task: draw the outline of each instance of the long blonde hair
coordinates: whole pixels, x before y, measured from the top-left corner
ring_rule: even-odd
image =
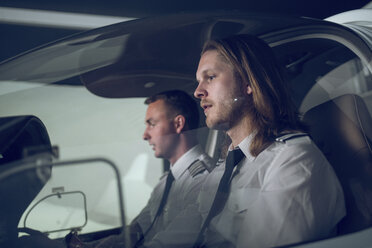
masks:
[[[279,65],[271,48],[263,40],[251,35],[236,35],[221,39],[207,41],[203,47],[202,54],[210,50],[216,50],[223,59],[233,68],[236,81],[249,84],[252,89],[252,107],[249,111],[252,127],[257,132],[250,147],[250,151],[253,156],[256,156],[269,145],[274,141],[276,137],[283,133],[287,133],[297,131],[303,131],[306,127],[300,122],[298,114],[292,102],[286,82],[283,78]]]

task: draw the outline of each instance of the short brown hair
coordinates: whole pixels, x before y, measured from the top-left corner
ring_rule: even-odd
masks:
[[[199,115],[198,106],[196,102],[190,95],[183,91],[179,90],[171,90],[169,91],[165,91],[154,95],[149,97],[145,100],[145,104],[149,104],[154,102],[158,100],[163,100],[166,105],[172,114],[185,116],[185,130],[189,130],[198,128],[199,124]]]
[[[244,83],[248,83],[252,89],[252,107],[250,111],[252,128],[256,131],[256,134],[250,148],[251,155],[256,156],[264,149],[274,141],[276,137],[283,133],[304,130],[304,125],[300,122],[298,114],[290,97],[286,82],[283,78],[279,65],[271,48],[262,40],[254,36],[245,34],[243,35],[236,35],[221,39],[215,40],[211,40],[205,43],[202,54],[210,50],[216,50],[226,63],[232,66],[236,80]]]

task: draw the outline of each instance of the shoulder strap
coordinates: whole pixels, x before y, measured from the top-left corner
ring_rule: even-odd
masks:
[[[296,132],[298,133],[290,133],[280,136],[275,139],[277,142],[281,142],[284,143],[289,140],[296,138],[302,137],[304,136],[308,136],[308,134],[306,133],[300,132]]]
[[[199,174],[207,170],[209,171],[207,165],[202,161],[198,159],[197,159],[189,166],[188,170],[192,177],[194,177]]]

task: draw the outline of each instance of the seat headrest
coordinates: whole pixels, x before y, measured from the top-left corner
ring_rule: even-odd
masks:
[[[305,114],[304,119],[305,123],[309,125],[310,133],[314,141],[322,151],[334,169],[340,181],[344,191],[347,211],[347,215],[339,226],[341,233],[347,233],[359,230],[372,225],[372,119],[367,107],[362,98],[356,95],[346,94],[319,105],[310,110]]]

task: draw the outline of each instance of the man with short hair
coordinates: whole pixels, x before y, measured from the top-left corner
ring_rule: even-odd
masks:
[[[203,182],[214,167],[212,160],[203,150],[199,144],[196,135],[196,130],[199,124],[199,113],[197,104],[191,96],[181,90],[173,90],[156,94],[146,99],[144,103],[148,105],[145,118],[146,128],[143,134],[143,139],[147,141],[154,151],[156,157],[168,160],[170,164],[170,170],[163,175],[155,187],[147,204],[137,217],[130,224],[131,247],[145,247],[149,248],[164,247],[175,247],[179,244],[190,244],[198,233],[202,220],[197,208],[197,199]],[[76,240],[69,244],[69,248],[83,247],[88,248],[122,248],[127,243],[123,234],[113,235],[103,239],[85,244]]]
[[[182,241],[189,233],[185,234],[180,230],[175,230],[174,226],[179,229],[180,225],[184,225],[185,230],[194,230],[197,234],[201,219],[188,222],[190,215],[186,212],[187,206],[196,202],[202,183],[214,166],[210,157],[206,154],[198,143],[195,133],[199,123],[198,107],[195,101],[187,93],[177,90],[173,90],[157,94],[146,99],[145,103],[148,104],[145,120],[146,126],[143,137],[153,149],[156,157],[168,160],[170,164],[170,173],[173,177],[174,182],[171,185],[167,199],[159,213],[158,213],[169,176],[168,172],[162,177],[152,193],[147,205],[130,225],[140,227],[142,238],[136,241],[136,246],[155,247],[160,247],[165,246],[172,247],[172,245]]]
[[[214,171],[208,176],[199,197],[199,209],[205,222],[193,247],[270,247],[328,237],[334,233],[337,224],[345,214],[343,192],[333,170],[322,153],[304,132],[304,128],[291,102],[289,94],[272,51],[268,45],[258,38],[248,35],[236,35],[224,39],[208,41],[204,46],[196,75],[199,84],[193,95],[201,100],[200,104],[204,111],[208,127],[226,132],[230,138],[231,142],[225,163],[216,167]]]

